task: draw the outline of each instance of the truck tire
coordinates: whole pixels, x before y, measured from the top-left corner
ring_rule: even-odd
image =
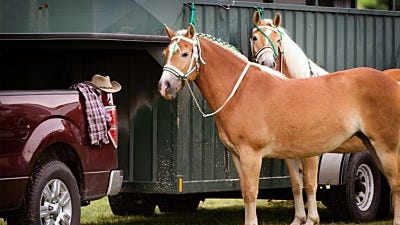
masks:
[[[381,191],[381,175],[373,159],[367,151],[353,154],[349,162],[347,173],[344,198],[345,207],[349,217],[352,221],[359,222],[366,222],[374,220],[377,215],[380,203]]]
[[[200,200],[197,198],[181,198],[177,197],[179,198],[172,198],[164,200],[158,203],[158,206],[161,212],[182,212],[191,213],[196,211],[198,207]]]
[[[27,189],[22,209],[12,217],[8,219],[9,224],[30,224],[34,225],[49,224],[63,224],[80,225],[80,193],[75,179],[69,168],[63,163],[59,161],[50,161],[37,165],[34,169],[29,183]]]
[[[109,196],[109,201],[110,207],[114,215],[118,215],[122,216],[129,215],[137,215],[150,216],[154,214],[155,206],[155,204],[150,200],[138,194],[126,193],[120,193],[118,194],[113,196]]]

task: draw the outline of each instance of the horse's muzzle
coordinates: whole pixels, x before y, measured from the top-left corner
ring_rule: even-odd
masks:
[[[164,71],[160,80],[159,81],[158,86],[158,90],[161,95],[166,99],[170,100],[175,98],[177,93],[181,86],[179,80],[168,72],[166,72]]]
[[[158,86],[158,90],[161,95],[166,99],[171,99],[175,98],[175,95],[171,94],[171,86],[169,82],[167,81],[159,81]]]
[[[264,66],[266,66],[270,68],[275,70],[276,65],[275,61],[265,60],[260,60],[260,64]]]

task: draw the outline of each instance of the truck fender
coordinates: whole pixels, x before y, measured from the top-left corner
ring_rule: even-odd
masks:
[[[27,171],[31,171],[33,167],[36,160],[47,147],[54,143],[59,142],[66,143],[71,146],[75,149],[80,158],[84,157],[87,153],[83,150],[82,146],[85,146],[84,137],[87,136],[80,134],[79,129],[77,126],[68,120],[61,118],[51,118],[39,124],[32,132],[27,141],[22,153],[25,162],[30,162],[27,168],[26,167]]]

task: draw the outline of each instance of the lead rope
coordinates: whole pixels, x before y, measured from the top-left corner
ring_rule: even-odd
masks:
[[[248,61],[245,67],[235,85],[231,93],[223,104],[215,111],[211,113],[205,114],[207,113],[204,113],[199,104],[195,96],[193,91],[190,86],[187,80],[185,80],[187,84],[189,90],[200,113],[202,114],[203,118],[209,117],[214,115],[221,111],[225,106],[231,99],[234,95],[247,72],[251,63],[249,62]]]
[[[312,69],[311,65],[311,61],[308,57],[307,59],[310,72],[310,76],[311,78],[316,76],[316,75]]]
[[[229,177],[230,171],[229,165],[229,161],[230,155],[229,157],[229,152],[225,146],[224,149],[224,171],[227,177]],[[191,14],[189,22],[191,24],[195,27],[195,8],[194,3],[191,3],[191,5],[189,5],[191,12]],[[197,107],[204,117],[208,116],[202,111],[196,98],[189,84],[187,84],[187,86],[195,102]],[[200,43],[201,42],[197,41],[198,47],[198,57],[203,64],[205,64],[205,63],[201,56],[201,50]],[[242,72],[241,78],[238,79],[242,80],[245,73],[247,72],[249,63],[246,66],[244,73]],[[222,107],[229,101],[227,98],[227,100],[224,104],[220,109],[224,108]],[[199,68],[198,62],[197,62],[195,67]],[[219,112],[216,111],[213,115]],[[186,83],[188,83],[187,81],[186,79]]]
[[[228,179],[230,174],[229,159],[230,157],[229,152],[227,148],[228,147],[224,147],[224,171],[226,175],[226,176]]]
[[[189,24],[192,24],[195,28],[195,8],[194,3],[191,3],[189,6],[191,11],[191,15],[190,17]]]
[[[283,65],[284,61],[283,52],[284,51],[281,51],[280,58],[281,58],[280,63],[280,73],[283,74]],[[282,50],[282,48],[280,49]]]
[[[260,14],[261,20],[265,19],[264,18],[264,9],[260,7],[257,7],[257,10]]]
[[[247,72],[251,63],[249,62],[248,61],[245,67],[235,85],[231,93],[226,100],[222,106],[212,113],[206,114],[205,114],[201,108],[187,80],[185,80],[187,84],[188,89],[194,100],[196,106],[201,114],[202,114],[203,118],[215,115],[216,114],[224,108],[224,107],[230,100],[234,95]],[[227,177],[229,177],[230,172],[229,165],[229,161],[230,155],[229,157],[229,152],[225,146],[224,151],[224,171]]]

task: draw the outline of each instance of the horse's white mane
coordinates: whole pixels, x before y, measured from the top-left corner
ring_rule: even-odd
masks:
[[[276,77],[282,79],[288,79],[288,77],[278,71],[275,70],[270,68],[271,67],[261,65],[257,63],[253,62],[252,61],[252,65],[257,66],[255,67],[261,68],[259,69],[270,74],[274,77]]]
[[[207,34],[200,33],[196,33],[197,36],[201,37],[210,41],[226,49],[231,51],[236,55],[245,60],[248,61],[247,57],[242,54],[235,46],[233,46],[227,42],[226,42],[219,38],[217,38],[211,35]],[[178,36],[183,36],[186,34],[187,30],[183,29],[176,32]]]
[[[243,59],[243,60],[248,61],[247,57],[242,54],[236,47],[232,45],[227,42],[226,42],[219,38],[217,38],[213,36],[208,34],[198,33],[197,34],[197,35],[210,41],[222,47],[231,51],[236,55]]]
[[[278,30],[283,33],[282,37],[281,46],[284,53],[283,56],[285,61],[288,66],[289,73],[295,78],[306,78],[310,77],[310,66],[312,70],[315,75],[324,75],[329,73],[310,60],[310,64],[308,58],[300,47],[290,38],[284,28],[278,27]]]

